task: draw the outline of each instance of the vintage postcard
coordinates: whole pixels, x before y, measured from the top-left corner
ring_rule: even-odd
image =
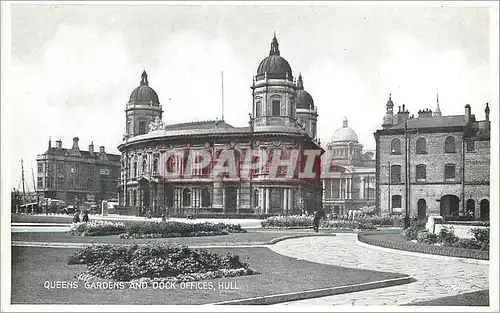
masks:
[[[266,311],[400,311],[457,310],[498,312],[498,128],[499,38],[498,2],[113,2],[44,2],[2,1],[2,180],[2,311]]]

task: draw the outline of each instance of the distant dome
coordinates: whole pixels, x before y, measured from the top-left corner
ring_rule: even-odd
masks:
[[[338,128],[333,134],[331,142],[358,142],[358,138],[356,134],[352,129],[348,127],[348,123],[347,119],[344,119],[342,128]]]
[[[299,73],[297,84],[296,106],[297,109],[305,109],[314,110],[314,102],[312,97],[308,92],[304,90],[302,77]]]
[[[290,65],[286,59],[280,56],[279,44],[275,36],[274,37],[271,44],[271,49],[268,57],[262,60],[258,67],[257,72],[256,79],[259,80],[264,79],[267,72],[267,77],[271,79],[285,79],[293,81],[293,77],[292,70]]]
[[[142,74],[142,79],[139,86],[134,89],[131,94],[129,100],[130,102],[139,101],[146,101],[151,103],[155,106],[159,106],[159,98],[157,94],[154,90],[153,88],[149,87],[148,81],[147,78],[147,73],[144,71]]]

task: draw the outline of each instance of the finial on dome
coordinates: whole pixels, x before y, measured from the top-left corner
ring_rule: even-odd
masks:
[[[141,80],[140,85],[143,85],[148,86],[148,83],[147,74],[144,68],[142,75],[141,74],[142,79]]]
[[[276,37],[276,33],[274,31],[274,36],[271,45],[270,55],[280,55],[279,46],[279,44]]]
[[[343,128],[347,128],[348,126],[348,121],[346,117],[344,117],[343,124]]]
[[[303,84],[303,80],[300,72],[298,77],[297,84],[297,88],[301,90],[304,89]]]

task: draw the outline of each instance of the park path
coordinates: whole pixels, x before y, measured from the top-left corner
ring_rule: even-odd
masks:
[[[355,234],[338,234],[334,237],[310,237],[287,240],[268,247],[270,249],[283,255],[320,263],[352,268],[389,272],[394,272],[406,274],[416,279],[416,282],[404,285],[311,299],[288,302],[281,305],[400,305],[481,290],[489,289],[489,265],[483,263],[445,257],[408,255],[403,252],[389,252],[357,242]]]

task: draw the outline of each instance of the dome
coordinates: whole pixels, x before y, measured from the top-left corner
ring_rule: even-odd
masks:
[[[297,85],[296,106],[297,109],[305,109],[314,110],[314,102],[312,97],[308,92],[304,90],[302,77],[300,73],[299,75]]]
[[[348,127],[348,124],[347,119],[344,119],[342,128],[338,128],[333,134],[331,142],[358,142],[358,138],[356,134],[352,129]]]
[[[149,87],[148,81],[147,78],[147,73],[144,71],[142,74],[142,79],[139,86],[134,89],[131,94],[129,100],[130,102],[139,101],[143,101],[152,102],[153,105],[159,105],[159,98],[157,94],[154,90],[153,88]]]
[[[266,74],[268,78],[285,79],[293,81],[293,77],[292,70],[290,65],[286,59],[280,56],[279,44],[275,36],[272,41],[269,56],[262,60],[258,67],[257,71],[256,80],[264,79]]]

